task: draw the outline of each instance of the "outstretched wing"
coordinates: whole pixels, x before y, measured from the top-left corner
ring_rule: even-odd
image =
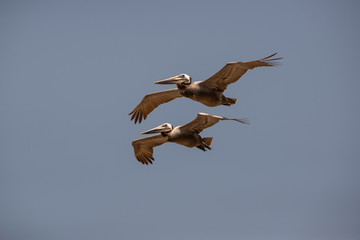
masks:
[[[249,124],[248,120],[246,119],[237,119],[229,118],[203,113],[198,113],[197,117],[192,121],[180,127],[182,131],[192,131],[197,133],[201,133],[203,130],[212,126],[219,122],[221,120],[234,120],[244,124]]]
[[[175,89],[167,90],[153,93],[147,94],[142,100],[129,115],[132,115],[131,118],[132,121],[135,117],[135,125],[138,121],[140,124],[143,119],[146,119],[147,115],[160,105],[166,103],[182,96],[178,90],[177,88]]]
[[[148,165],[150,163],[151,165],[153,160],[154,162],[153,153],[153,148],[157,146],[161,145],[167,142],[167,137],[162,136],[161,134],[157,134],[157,135],[135,140],[132,143],[132,147],[133,145],[135,155],[138,161],[144,164]]]
[[[233,83],[240,79],[249,69],[253,69],[257,67],[272,66],[278,65],[278,63],[273,61],[283,59],[281,58],[270,58],[278,54],[276,53],[264,58],[259,60],[246,62],[232,62],[228,63],[220,70],[210,78],[200,83],[202,86],[219,90],[219,91],[224,92],[229,84]]]

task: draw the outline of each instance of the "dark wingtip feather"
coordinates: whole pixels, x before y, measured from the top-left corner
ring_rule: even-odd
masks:
[[[249,126],[250,122],[247,118],[242,118],[238,119],[231,119],[237,121],[244,124],[248,124]]]
[[[139,115],[138,114],[137,112],[135,115],[135,125],[137,123]]]
[[[278,57],[280,58],[276,58],[267,60],[268,61],[274,61],[283,59],[283,57]]]
[[[132,113],[131,120],[133,120],[135,116],[135,112],[133,115]]]
[[[276,55],[277,54],[279,53],[275,53],[271,55],[262,59],[263,60],[270,58]]]
[[[274,62],[272,61],[277,61],[283,59],[283,57],[281,57],[270,59],[272,57],[276,55],[277,54],[279,53],[275,53],[271,55],[260,60],[261,61],[265,63],[269,64],[269,66],[277,66],[281,64],[278,62]]]

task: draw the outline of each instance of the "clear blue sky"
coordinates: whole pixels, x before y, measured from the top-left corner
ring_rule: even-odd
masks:
[[[358,1],[70,1],[0,1],[0,239],[5,240],[151,239],[162,240],[268,239],[273,240],[360,240],[360,142],[359,15],[360,5]],[[239,81],[228,88],[225,95],[239,99],[235,106],[210,108],[186,99],[179,99],[158,108],[140,125],[134,125],[127,114],[135,107],[146,93],[167,89],[152,82],[186,72],[196,81],[206,79],[230,61],[246,61],[265,57],[275,52],[284,58],[280,67],[251,70]],[[194,119],[199,111],[229,117],[248,117],[252,124],[248,126],[232,122],[222,122],[202,133],[204,137],[214,136],[213,150],[206,152],[169,143],[155,149],[155,165],[143,166],[134,157],[131,141],[140,137],[141,132],[165,122],[181,125]]]

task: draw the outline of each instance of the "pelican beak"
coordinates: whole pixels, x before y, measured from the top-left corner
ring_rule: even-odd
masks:
[[[169,128],[166,126],[160,125],[160,126],[153,128],[149,130],[145,131],[141,133],[142,135],[145,134],[151,134],[164,132],[169,131]]]
[[[176,76],[162,80],[154,82],[156,84],[179,84],[187,80],[182,77],[180,76],[182,75],[178,75]]]

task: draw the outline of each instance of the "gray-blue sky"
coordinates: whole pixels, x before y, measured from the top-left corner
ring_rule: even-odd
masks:
[[[360,239],[359,145],[360,141],[359,79],[358,75],[360,34],[358,24],[359,3],[354,1],[258,1],[0,1],[0,170],[0,209],[1,239],[176,239]],[[168,86],[154,86],[154,81],[185,72],[197,80],[204,80],[218,70],[228,61],[245,61],[264,57],[276,51],[284,58],[280,67],[257,69],[249,72],[226,92],[226,96],[238,98],[237,104],[231,107],[210,108],[186,99],[179,99],[158,108],[140,125],[134,125],[127,115],[146,93],[161,90]],[[226,121],[204,131],[203,136],[214,136],[213,150],[206,153],[174,144],[166,144],[155,149],[155,165],[143,167],[134,157],[130,141],[140,137],[140,132],[165,122],[180,125],[192,120],[199,111],[230,117],[248,117],[252,123],[248,126]]]

